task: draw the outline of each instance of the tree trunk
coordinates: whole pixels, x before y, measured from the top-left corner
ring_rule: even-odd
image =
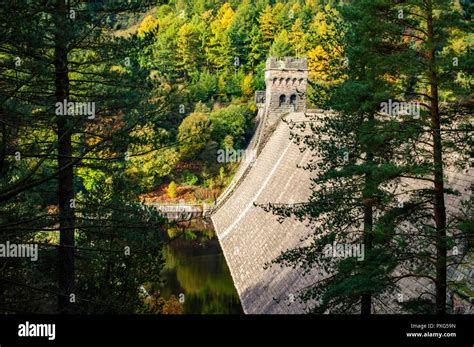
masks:
[[[434,180],[434,215],[436,230],[436,247],[437,251],[436,268],[436,314],[442,315],[446,313],[447,270],[446,259],[447,255],[446,232],[446,214],[444,196],[444,183],[443,172],[442,149],[441,127],[438,98],[438,85],[435,56],[434,36],[432,10],[432,4],[429,0],[427,3],[427,21],[428,43],[429,48],[428,55],[429,64],[430,106],[431,122],[433,141],[433,158]]]
[[[364,202],[364,234],[363,238],[365,251],[370,252],[372,248],[373,244],[373,236],[372,232],[373,228],[373,179],[370,172],[365,175],[365,189],[366,191],[363,198]],[[368,292],[363,294],[361,297],[361,315],[371,315],[372,299],[372,295],[369,288],[367,288]],[[367,163],[372,163],[374,157],[373,153],[367,153]],[[370,121],[374,120],[372,116],[369,120]]]
[[[74,293],[75,282],[74,247],[74,210],[71,204],[74,198],[73,183],[73,165],[71,165],[72,158],[71,125],[72,123],[66,111],[65,114],[56,116],[57,121],[58,153],[57,160],[59,169],[61,170],[58,176],[58,194],[59,216],[60,236],[58,274],[58,286],[59,290],[58,301],[58,309],[60,313],[71,313],[73,310],[70,300],[70,294]],[[66,5],[64,0],[58,0],[55,17],[55,23],[57,32],[55,38],[55,58],[54,62],[55,70],[55,99],[57,103],[69,98],[68,56],[66,42],[64,41],[67,10]]]
[[[6,156],[8,137],[7,139],[8,134],[7,131],[6,126],[3,122],[1,125],[1,139],[2,141],[0,145],[0,175],[2,175],[4,171],[4,167]],[[1,119],[3,115],[3,111],[0,110],[0,119]]]

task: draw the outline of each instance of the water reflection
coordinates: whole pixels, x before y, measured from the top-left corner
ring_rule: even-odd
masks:
[[[168,300],[174,296],[181,304],[184,314],[238,314],[243,313],[242,308],[229,271],[216,236],[209,223],[207,225],[194,223],[183,228],[168,230],[168,237],[176,238],[165,247],[164,252],[166,263],[163,273],[164,283],[153,286],[161,292],[161,297]]]

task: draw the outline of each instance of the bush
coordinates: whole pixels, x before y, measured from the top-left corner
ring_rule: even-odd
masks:
[[[226,135],[224,139],[222,144],[224,148],[230,150],[234,148],[234,140],[232,136],[230,135]]]
[[[210,112],[210,108],[204,103],[200,101],[198,102],[197,102],[194,108],[194,112],[197,113],[208,113]]]
[[[206,114],[200,113],[192,113],[184,119],[178,129],[178,138],[180,145],[180,152],[184,158],[192,158],[198,155],[211,137],[212,127]]]
[[[213,140],[220,144],[224,148],[232,142],[234,148],[239,149],[244,145],[245,139],[245,135],[249,127],[249,111],[245,105],[230,105],[229,107],[217,110],[210,113],[209,118],[213,128]],[[232,141],[228,137],[226,140],[226,136],[232,136]]]
[[[215,185],[215,182],[213,178],[208,178],[210,179],[206,179],[204,183],[205,187],[208,187],[210,189],[214,189]]]
[[[177,192],[177,187],[175,182],[173,180],[168,186],[167,190],[167,194],[169,198],[173,199],[176,198]]]
[[[131,143],[128,149],[130,155],[130,160],[126,162],[127,168],[127,174],[139,187],[141,191],[146,192],[151,190],[165,181],[164,178],[170,174],[180,159],[178,151],[174,148],[170,148],[154,149],[162,146],[172,136],[167,130],[161,129],[156,129],[150,124],[138,128],[131,133]]]
[[[225,176],[225,169],[222,165],[222,167],[220,167],[219,172],[219,176],[222,182],[223,180],[224,182]]]
[[[185,186],[191,186],[195,185],[198,181],[198,177],[194,174],[188,171],[187,171],[183,173],[181,180],[181,184]]]

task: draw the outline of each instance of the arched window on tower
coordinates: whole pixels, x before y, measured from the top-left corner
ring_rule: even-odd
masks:
[[[285,105],[286,101],[286,96],[284,95],[280,95],[279,100],[279,107],[282,107],[280,106]]]
[[[296,104],[297,96],[294,94],[290,96],[290,106],[294,109],[296,108]]]

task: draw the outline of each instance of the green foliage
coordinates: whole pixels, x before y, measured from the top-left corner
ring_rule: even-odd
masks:
[[[149,78],[151,71],[138,63],[144,61],[137,37],[110,36],[119,9],[133,17],[148,10],[146,3],[80,2],[74,5],[76,17],[73,21],[65,11],[65,1],[57,1],[46,6],[40,3],[7,1],[1,4],[0,19],[2,23],[1,83],[0,90],[0,196],[0,242],[34,243],[41,242],[40,255],[37,262],[0,259],[2,289],[1,293],[2,313],[135,313],[141,307],[140,286],[150,277],[159,282],[163,260],[161,256],[162,242],[157,232],[165,222],[157,212],[143,210],[139,200],[140,188],[130,182],[127,149],[135,143],[134,132],[148,124],[157,125],[162,120],[167,90]],[[64,101],[87,102],[94,105],[95,114],[73,116],[57,113],[55,103]],[[151,21],[142,40],[148,40],[158,27]],[[72,290],[76,295],[76,302],[73,306],[65,298]],[[154,143],[137,141],[137,145],[153,147]],[[125,246],[135,250],[128,255],[124,252]],[[18,66],[13,63],[17,57],[22,59]],[[20,153],[16,159],[11,153]]]
[[[189,76],[197,71],[199,65],[201,65],[202,57],[200,54],[200,33],[197,26],[192,23],[186,23],[180,28],[178,32],[177,43],[177,53],[180,58],[178,62],[177,66],[180,71],[184,72],[186,76]]]
[[[226,179],[225,178],[225,169],[224,167],[220,167],[219,172],[219,178],[222,180]]]
[[[234,16],[234,11],[229,3],[224,3],[221,8],[217,11],[216,15],[210,25],[210,33],[209,42],[205,49],[207,58],[215,70],[221,70],[224,68],[229,68],[233,61],[235,55],[235,51],[230,38],[229,32]]]
[[[224,137],[224,141],[223,139],[222,144],[225,149],[229,149],[229,150],[234,148],[234,140],[232,136],[233,135],[227,135]]]
[[[131,167],[126,171],[132,181],[139,186],[141,191],[146,192],[154,188],[162,182],[164,178],[168,176],[173,170],[181,158],[179,152],[174,148],[166,148],[158,150],[152,150],[145,155],[136,156],[131,158],[130,163]]]
[[[193,74],[192,81],[189,88],[190,90],[191,97],[193,101],[198,101],[205,102],[209,100],[213,96],[217,93],[218,89],[218,82],[215,76],[209,72],[203,71],[205,72],[197,73]]]
[[[138,128],[131,134],[133,141],[128,148],[129,161],[126,162],[127,171],[126,172],[130,180],[134,182],[133,186],[138,186],[142,192],[147,192],[160,184],[173,170],[181,158],[176,148],[164,146],[170,136],[169,132],[161,128],[154,130],[152,124],[148,124],[143,127]]]
[[[229,148],[229,144],[234,148],[238,149],[243,147],[248,129],[247,128],[249,123],[247,120],[250,114],[249,110],[247,109],[245,105],[231,105],[228,107],[217,110],[210,113],[209,118],[213,128],[212,138],[224,148]]]
[[[293,54],[292,49],[289,42],[287,30],[282,30],[275,39],[271,47],[269,52],[270,56],[281,57],[291,56]]]
[[[207,115],[202,113],[192,113],[184,119],[178,129],[178,138],[180,145],[180,153],[183,158],[192,158],[199,154],[204,148],[211,137],[213,127]]]
[[[85,189],[89,191],[93,191],[97,189],[101,181],[102,182],[106,180],[107,176],[104,172],[99,169],[93,169],[85,167],[80,167],[82,168],[78,168],[78,175],[82,180],[82,185],[83,183]]]
[[[209,113],[211,111],[209,107],[204,103],[202,102],[197,102],[194,108],[194,112],[197,113]]]
[[[227,102],[234,97],[243,97],[243,101],[253,100],[253,91],[264,89],[262,70],[267,57],[271,55],[280,57],[287,56],[307,56],[310,61],[309,72],[311,78],[327,84],[330,77],[338,72],[342,57],[341,39],[344,30],[338,11],[332,6],[317,2],[303,2],[295,0],[271,4],[265,1],[246,1],[202,3],[194,5],[186,3],[159,6],[153,15],[145,17],[139,28],[139,35],[144,45],[144,54],[140,57],[143,65],[151,67],[170,83],[189,92],[189,98],[194,102],[200,101],[207,102],[211,99]],[[249,73],[253,73],[252,90],[249,86]],[[181,17],[182,10],[185,14],[185,18]]]
[[[182,174],[181,183],[184,186],[191,186],[196,185],[196,184],[198,181],[198,177],[194,174],[192,172],[186,171]]]
[[[270,47],[270,42],[272,42],[275,36],[276,32],[276,24],[273,13],[271,5],[267,4],[265,8],[261,13],[259,19],[260,29],[265,46],[268,50]]]

